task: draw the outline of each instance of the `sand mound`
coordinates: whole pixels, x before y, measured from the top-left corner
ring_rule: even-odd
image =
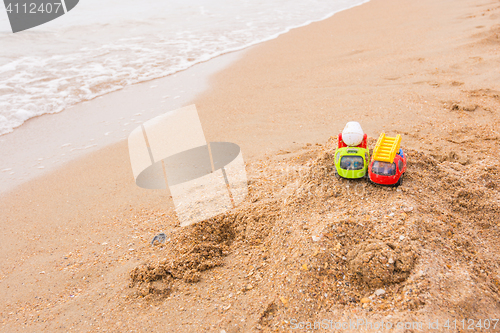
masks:
[[[249,196],[244,204],[234,210],[180,230],[168,236],[173,239],[157,251],[165,259],[136,267],[131,273],[131,279],[140,296],[165,296],[180,283],[194,283],[204,279],[204,271],[224,265],[225,275],[237,276],[239,271],[249,272],[228,289],[254,296],[267,295],[269,302],[262,307],[259,325],[272,326],[284,318],[311,319],[325,311],[360,307],[371,313],[391,313],[419,309],[421,314],[435,315],[445,309],[470,317],[496,313],[499,302],[500,268],[497,260],[500,210],[499,196],[500,172],[496,160],[498,153],[495,148],[498,140],[489,127],[454,130],[449,135],[471,150],[489,148],[493,155],[455,153],[454,149],[441,149],[439,154],[406,149],[409,162],[404,184],[397,189],[378,186],[363,180],[336,179],[333,170],[333,156],[336,139],[332,137],[326,145],[308,146],[299,151],[256,162],[248,166],[249,179]],[[443,294],[442,290],[460,290],[463,295]],[[462,299],[478,306],[466,308]]]
[[[158,262],[139,265],[130,272],[131,286],[137,286],[140,294],[144,296],[149,295],[169,295],[165,290],[170,290],[170,284],[175,280],[182,280],[189,283],[194,283],[200,280],[202,272],[214,267],[223,265],[223,258],[229,253],[230,247],[235,239],[253,244],[261,242],[261,238],[265,235],[275,217],[274,212],[264,204],[244,206],[237,211],[214,217],[184,229],[172,236],[173,240],[165,248],[165,259]],[[154,282],[163,281],[163,285]]]
[[[370,240],[361,243],[354,247],[347,255],[347,259],[350,273],[352,274],[354,279],[371,287],[381,287],[388,284],[405,281],[414,265],[415,255],[410,247],[398,248],[394,245],[376,240]]]

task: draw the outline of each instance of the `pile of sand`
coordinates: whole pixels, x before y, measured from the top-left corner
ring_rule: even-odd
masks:
[[[365,180],[348,180],[335,178],[333,171],[333,156],[336,139],[332,138],[323,146],[308,146],[295,153],[285,152],[272,160],[259,161],[248,166],[250,194],[245,203],[235,210],[183,229],[159,250],[165,259],[136,267],[131,273],[132,286],[136,286],[139,295],[148,299],[167,295],[173,283],[197,283],[207,269],[221,265],[237,266],[238,257],[231,254],[238,248],[251,248],[255,253],[257,275],[250,286],[271,297],[261,314],[260,326],[277,326],[286,318],[315,318],[328,311],[356,308],[375,314],[392,314],[412,310],[415,316],[437,316],[447,311],[466,317],[493,314],[498,311],[500,274],[497,258],[498,248],[500,205],[499,201],[500,177],[497,148],[499,137],[491,127],[485,126],[478,128],[463,128],[451,130],[449,137],[462,141],[471,154],[463,157],[451,149],[435,155],[408,149],[408,169],[404,184],[398,189],[374,185]]]

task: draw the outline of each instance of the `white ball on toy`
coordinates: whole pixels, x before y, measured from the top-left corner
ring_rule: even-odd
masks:
[[[363,139],[364,133],[359,123],[354,121],[352,122],[348,122],[342,132],[342,139],[347,146],[355,146],[359,145],[362,141]]]

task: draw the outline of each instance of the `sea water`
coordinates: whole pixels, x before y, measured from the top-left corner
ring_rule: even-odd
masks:
[[[228,52],[235,51],[272,38],[293,28],[326,18],[337,12],[363,3],[367,0],[173,0],[164,1],[156,0],[80,0],[79,4],[68,13],[46,24],[14,34],[10,30],[9,22],[4,7],[0,7],[0,135],[11,132],[30,118],[44,114],[61,112],[70,106],[123,88],[132,84],[166,76]]]

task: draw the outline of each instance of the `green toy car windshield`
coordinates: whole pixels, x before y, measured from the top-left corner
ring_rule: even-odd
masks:
[[[342,169],[349,170],[359,170],[363,169],[364,165],[363,157],[359,156],[342,156],[340,162],[340,166]]]

